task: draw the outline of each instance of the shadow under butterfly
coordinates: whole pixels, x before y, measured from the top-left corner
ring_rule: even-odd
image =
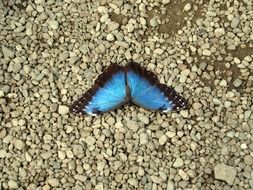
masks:
[[[89,89],[81,98],[73,103],[70,108],[70,111],[75,114],[82,115],[90,115],[94,116],[106,112],[113,110],[127,103],[132,103],[139,106],[149,110],[164,112],[173,111],[178,111],[187,107],[187,102],[184,98],[177,94],[174,89],[164,84],[159,83],[158,79],[154,73],[145,69],[134,62],[130,62],[124,67],[120,66],[116,64],[112,64],[99,76],[95,82],[94,86]]]

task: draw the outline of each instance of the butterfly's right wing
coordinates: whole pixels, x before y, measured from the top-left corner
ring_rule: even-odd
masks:
[[[79,115],[84,115],[86,114],[91,115],[95,115],[113,110],[117,108],[125,103],[127,99],[126,89],[125,74],[124,70],[122,67],[115,64],[112,64],[101,74],[95,82],[94,86],[89,89],[81,98],[73,103],[70,108],[70,111]]]
[[[183,109],[187,106],[187,102],[184,98],[177,94],[174,89],[164,84],[160,84],[155,74],[141,67],[137,63],[131,62],[127,64],[127,84],[129,87],[131,94],[131,101],[136,104],[146,109],[157,111],[165,112],[172,111],[177,111]]]

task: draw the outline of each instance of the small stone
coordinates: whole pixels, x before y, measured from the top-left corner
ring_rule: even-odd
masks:
[[[22,67],[22,65],[18,62],[16,63],[14,63],[13,66],[12,71],[15,73],[19,73]]]
[[[58,157],[62,160],[64,160],[66,156],[66,153],[64,151],[60,150],[59,152],[58,150]]]
[[[150,25],[153,27],[155,27],[159,25],[159,18],[156,16],[150,19]]]
[[[25,146],[25,144],[22,140],[18,139],[14,139],[14,144],[15,148],[17,148],[19,150],[23,150]]]
[[[80,182],[85,182],[87,178],[86,176],[78,174],[74,175],[74,178],[77,180],[82,181]]]
[[[214,31],[216,37],[218,38],[225,34],[225,32],[224,28],[216,28]]]
[[[2,52],[4,56],[4,58],[13,58],[14,56],[14,52],[9,49],[6,47],[2,45]]]
[[[184,7],[184,11],[187,12],[191,10],[191,8],[192,8],[190,3],[187,3]]]
[[[234,86],[236,87],[240,87],[242,83],[242,80],[238,79],[236,79],[233,83]]]
[[[12,189],[18,189],[19,188],[18,183],[14,180],[9,180],[8,183],[9,188]]]
[[[103,171],[103,170],[105,166],[105,162],[101,161],[100,160],[97,164],[97,170],[99,171]]]
[[[115,39],[113,34],[109,33],[106,38],[107,41],[114,41],[114,39]]]
[[[148,134],[146,133],[141,133],[140,136],[140,144],[144,145],[148,143]]]
[[[159,139],[159,144],[162,145],[163,145],[167,142],[168,138],[166,135],[162,135]]]
[[[103,185],[104,184],[100,183],[95,186],[95,190],[103,190]]]
[[[127,182],[131,185],[135,187],[138,187],[138,180],[134,178],[130,178],[130,180],[129,178]]]
[[[0,158],[5,158],[7,153],[5,149],[0,149]]]
[[[48,182],[52,187],[56,187],[60,185],[59,179],[55,178],[50,178],[49,177]]]
[[[127,127],[133,131],[134,132],[136,132],[139,128],[138,123],[134,121],[130,120],[127,120]]]
[[[54,30],[58,29],[59,25],[58,21],[54,20],[50,20],[48,23],[50,27]]]
[[[207,49],[204,49],[202,53],[204,56],[210,56],[211,55],[211,51]]]
[[[31,67],[29,65],[25,65],[24,64],[23,69],[26,74],[29,74],[31,70]]]
[[[87,54],[88,52],[88,45],[86,44],[84,44],[80,46],[79,49],[83,54]],[[67,54],[66,56],[68,56]]]
[[[171,131],[167,131],[166,134],[168,137],[169,138],[171,138],[175,136],[177,134],[175,132]]]
[[[176,168],[178,168],[184,165],[184,164],[183,160],[179,157],[177,158],[176,159],[174,163],[173,162],[173,167]]]
[[[182,179],[187,181],[188,179],[189,181],[189,177],[186,172],[185,172],[181,169],[179,169],[178,173]]]
[[[64,105],[59,105],[58,109],[58,113],[62,115],[65,115],[69,113],[69,107]]]
[[[42,153],[41,152],[41,157],[46,160],[52,157],[52,152],[51,151],[47,151]]]
[[[252,156],[248,155],[247,154],[244,158],[244,160],[245,164],[250,165],[252,166],[253,164],[253,160]]]
[[[214,175],[215,179],[218,179],[226,182],[230,185],[233,185],[234,180],[236,176],[237,172],[235,168],[224,164],[222,162],[221,164],[217,164],[214,168]]]
[[[36,5],[37,4],[41,4],[45,3],[45,0],[35,0]]]
[[[234,17],[231,22],[231,27],[233,28],[237,28],[240,22],[240,18],[236,17]]]
[[[0,98],[4,97],[4,91],[0,89]]]
[[[149,124],[149,118],[147,116],[140,114],[138,114],[138,119],[145,124]]]
[[[219,84],[219,86],[226,87],[227,85],[227,81],[224,79],[222,79]]]
[[[159,177],[153,175],[152,177],[151,175],[151,180],[155,183],[160,184],[162,181],[163,180]]]
[[[166,190],[175,190],[175,186],[173,181],[172,180],[168,180],[167,185],[167,186]]]
[[[193,103],[192,107],[194,108],[192,109],[199,110],[202,106],[202,104],[197,102],[195,103]]]
[[[94,145],[96,141],[96,139],[92,136],[88,136],[86,139],[86,143],[91,146],[92,145]]]
[[[158,55],[162,55],[164,51],[164,50],[160,48],[156,48],[158,49],[155,49],[153,53]]]

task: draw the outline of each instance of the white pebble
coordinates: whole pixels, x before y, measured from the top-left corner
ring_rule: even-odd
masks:
[[[59,105],[58,109],[58,113],[62,115],[65,115],[69,113],[69,107],[64,105]]]

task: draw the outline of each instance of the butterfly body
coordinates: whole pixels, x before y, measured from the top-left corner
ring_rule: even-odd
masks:
[[[81,115],[87,114],[90,115],[95,115],[110,111],[115,109],[121,106],[126,103],[133,103],[142,107],[149,110],[165,112],[175,110],[179,110],[185,108],[187,104],[186,100],[177,94],[174,89],[163,84],[160,84],[155,74],[141,67],[137,63],[131,62],[124,67],[113,64],[106,70],[101,74],[95,82],[95,85],[84,94],[78,101],[74,102],[70,108],[72,112]]]

